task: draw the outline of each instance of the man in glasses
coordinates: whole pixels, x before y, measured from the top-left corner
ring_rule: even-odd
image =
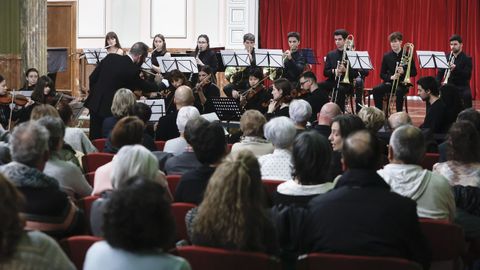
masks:
[[[301,89],[309,91],[308,95],[304,99],[311,105],[312,109],[312,114],[310,119],[310,123],[311,122],[315,121],[319,112],[323,105],[329,102],[329,98],[327,92],[323,89],[319,89],[317,82],[317,79],[314,73],[310,71],[305,71],[307,72],[302,73],[300,77],[299,82]]]

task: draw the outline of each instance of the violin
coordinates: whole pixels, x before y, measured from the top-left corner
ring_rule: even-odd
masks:
[[[29,99],[23,95],[19,94],[13,94],[11,93],[15,91],[12,91],[8,92],[4,95],[0,96],[0,104],[5,105],[11,104],[13,103],[19,106],[24,106],[28,103]]]
[[[193,93],[197,93],[199,89],[203,89],[203,87],[209,83],[210,83],[211,74],[209,74],[198,83],[197,84],[193,89]]]
[[[291,91],[291,96],[295,99],[299,99],[303,98],[309,94],[310,92],[309,90],[303,89],[298,89],[300,90],[295,89]]]

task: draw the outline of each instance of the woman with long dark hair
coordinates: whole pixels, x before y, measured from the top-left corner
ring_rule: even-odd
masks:
[[[115,53],[120,55],[124,55],[124,52],[120,44],[119,38],[115,32],[108,32],[106,35],[105,39],[105,43],[104,45],[107,50],[108,53]]]

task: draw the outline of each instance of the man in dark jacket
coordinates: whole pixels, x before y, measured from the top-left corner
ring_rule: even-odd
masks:
[[[326,252],[357,255],[399,257],[418,262],[426,269],[428,269],[431,257],[429,248],[419,225],[415,202],[390,191],[390,187],[384,181],[375,171],[380,161],[379,143],[369,132],[362,130],[351,134],[344,143],[342,152],[344,166],[348,168],[343,175],[339,178],[334,189],[313,199],[309,204],[310,210],[306,218],[303,232],[304,246],[304,252]]]

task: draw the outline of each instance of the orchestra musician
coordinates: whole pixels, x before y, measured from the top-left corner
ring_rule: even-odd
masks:
[[[161,73],[158,62],[157,57],[167,57],[172,56],[167,52],[165,38],[162,34],[156,34],[154,37],[152,44],[153,52],[152,50],[151,56],[152,70],[156,73],[160,74]]]
[[[16,121],[23,111],[33,103],[31,100],[21,95],[12,96],[12,94],[8,92],[6,79],[0,74],[0,123],[4,129],[10,129],[12,121]],[[11,104],[15,104],[12,111],[11,108]],[[25,106],[22,108],[18,107],[20,106]]]
[[[240,71],[233,75],[233,82],[225,85],[223,90],[228,97],[232,97],[236,99],[240,99],[240,92],[249,88],[248,80],[250,73],[250,69],[256,67],[255,54],[255,37],[252,33],[248,33],[243,36],[243,44],[246,51],[251,62],[250,67],[246,68],[240,68]]]
[[[250,70],[249,79],[249,89],[242,93],[240,99],[240,103],[244,110],[254,109],[259,111],[263,114],[266,114],[268,106],[272,97],[271,93],[265,88],[263,82],[264,78],[262,69],[257,67]]]
[[[107,50],[108,54],[113,53],[121,55],[124,55],[124,52],[120,44],[120,42],[116,33],[114,32],[108,32],[106,35],[105,39],[105,43],[104,45]]]
[[[390,94],[392,86],[392,82],[395,78],[401,81],[405,79],[406,66],[398,66],[402,59],[403,49],[402,47],[403,37],[402,33],[398,32],[392,32],[389,36],[391,51],[384,54],[382,61],[380,76],[383,81],[380,85],[376,86],[371,90],[375,101],[375,106],[381,110],[383,109],[383,99],[386,93]],[[396,108],[397,112],[403,110],[403,105],[404,97],[408,91],[408,87],[400,83],[397,88],[396,93]],[[413,58],[412,60],[410,73],[411,77],[417,76],[417,72]]]
[[[300,76],[304,70],[306,65],[306,60],[302,53],[299,49],[300,41],[300,34],[297,32],[289,32],[287,35],[289,47],[290,49],[284,52],[284,71],[283,73],[285,78],[290,81],[293,85],[297,84]]]
[[[37,69],[35,68],[29,68],[25,73],[25,82],[22,88],[20,89],[25,90],[33,90],[37,82],[39,77],[39,73]]]
[[[451,51],[447,55],[448,64],[450,62],[449,72],[445,69],[440,69],[437,75],[437,79],[442,85],[447,83],[453,85],[458,88],[464,104],[463,104],[466,109],[472,107],[472,95],[470,85],[470,81],[472,73],[472,58],[463,52],[463,42],[461,36],[454,34],[449,38]]]
[[[353,83],[354,73],[349,64],[341,61],[342,59],[349,60],[344,54],[345,44],[347,39],[348,33],[345,29],[336,29],[333,34],[336,49],[329,52],[326,57],[324,68],[324,75],[328,79],[318,85],[320,88],[328,92],[332,91],[331,93],[333,102],[337,103],[343,112],[345,111],[345,102],[347,93],[352,93],[353,88],[351,83],[341,83],[345,80],[344,76],[347,72],[348,68],[348,81]]]
[[[211,79],[213,83],[217,80],[215,78],[218,67],[218,61],[216,55],[214,51],[210,49],[209,38],[206,34],[200,34],[197,39],[197,45],[194,54],[199,69],[204,66],[209,66],[212,74]],[[199,79],[197,74],[192,74],[190,81],[192,85],[196,85]]]
[[[220,90],[217,85],[212,82],[213,76],[213,71],[208,65],[204,65],[199,68],[198,81],[194,88],[192,89],[194,94],[195,100],[194,104],[197,108],[201,114],[214,112],[215,111],[210,99],[213,98],[220,97]]]
[[[310,105],[312,109],[312,113],[309,121],[312,123],[317,119],[317,115],[320,111],[323,105],[329,102],[328,94],[325,89],[320,89],[317,83],[317,79],[315,75],[312,71],[307,71],[302,73],[299,81],[301,89],[307,91],[306,97],[303,97]]]
[[[291,84],[286,78],[281,78],[273,81],[273,86],[272,95],[273,97],[269,104],[266,116],[267,120],[276,117],[280,116],[284,116],[289,117],[289,105],[292,99],[292,94],[291,96],[292,88]]]

